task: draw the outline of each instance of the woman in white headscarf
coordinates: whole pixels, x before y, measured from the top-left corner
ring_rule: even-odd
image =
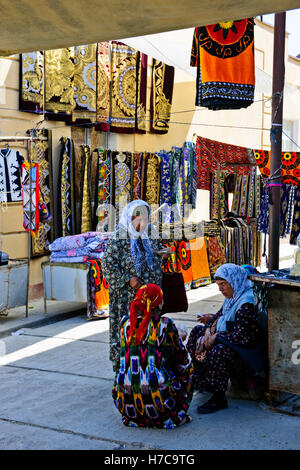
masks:
[[[108,244],[102,262],[102,266],[103,274],[109,285],[110,353],[110,359],[113,363],[113,367],[114,371],[118,371],[119,366],[120,346],[120,326],[122,317],[129,314],[130,309],[130,305],[135,296],[137,290],[144,284],[152,283],[161,286],[162,276],[162,257],[156,253],[162,248],[161,243],[150,230],[150,207],[144,200],[135,200],[128,204],[122,211],[119,224],[115,235]]]
[[[225,393],[227,389],[229,378],[234,375],[247,376],[253,376],[253,372],[258,372],[262,364],[262,359],[258,350],[259,332],[255,302],[251,281],[247,279],[248,274],[245,269],[238,265],[227,263],[217,269],[214,279],[225,298],[222,308],[214,315],[207,315],[199,319],[204,325],[195,326],[190,334],[187,347],[192,357],[195,369],[194,374],[195,388],[202,392],[207,391],[213,394],[210,400],[203,405],[198,407],[198,413],[204,414],[213,412],[227,407],[228,405]]]

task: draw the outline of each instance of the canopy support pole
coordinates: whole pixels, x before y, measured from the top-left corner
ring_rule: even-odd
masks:
[[[281,184],[281,162],[282,140],[283,95],[285,72],[285,34],[286,12],[275,14],[274,40],[273,51],[273,75],[272,98],[272,119],[271,136],[270,183],[269,192],[270,190],[269,211],[269,260],[268,267],[269,271],[279,269],[280,231],[280,206]]]

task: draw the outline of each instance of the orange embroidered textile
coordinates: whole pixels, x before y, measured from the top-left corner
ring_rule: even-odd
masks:
[[[196,105],[206,107],[210,109],[237,109],[247,107],[254,101],[255,71],[254,60],[254,22],[253,18],[224,22],[195,28],[191,56],[190,66],[197,66],[197,88]]]
[[[300,152],[282,152],[281,161],[282,166],[281,171],[281,180],[282,184],[288,184],[299,185],[300,181]],[[261,173],[265,178],[270,176],[270,152],[263,150],[254,150],[255,159]]]
[[[192,288],[197,288],[211,283],[211,279],[209,265],[206,245],[204,237],[200,237],[189,241],[190,250],[191,254],[192,274]]]

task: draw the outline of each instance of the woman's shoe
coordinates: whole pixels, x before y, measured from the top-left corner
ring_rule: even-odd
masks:
[[[224,397],[224,398],[220,400],[217,400],[213,397],[209,400],[205,404],[198,406],[197,411],[200,414],[206,414],[213,413],[219,410],[228,408],[228,402],[225,396]]]

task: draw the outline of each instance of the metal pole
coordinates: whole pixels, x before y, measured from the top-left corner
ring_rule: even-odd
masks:
[[[269,216],[269,261],[268,270],[279,269],[280,224],[280,211],[281,167],[282,135],[283,99],[284,80],[285,72],[285,34],[286,12],[275,14],[274,40],[273,53],[273,77],[272,100],[272,116],[271,139],[271,150],[270,171],[271,177],[269,191],[270,189]]]

